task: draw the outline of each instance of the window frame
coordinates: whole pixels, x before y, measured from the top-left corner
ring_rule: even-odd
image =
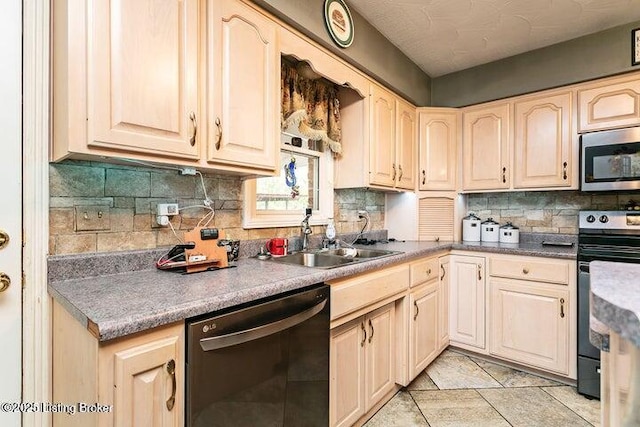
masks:
[[[329,218],[333,218],[334,200],[334,164],[332,152],[326,147],[323,153],[316,151],[281,143],[281,150],[318,157],[319,165],[318,202],[318,209],[314,210],[309,221],[310,225],[327,225]],[[304,210],[286,211],[259,211],[257,207],[256,184],[256,178],[244,179],[243,188],[244,199],[243,208],[243,229],[288,227],[299,226],[305,215]],[[302,145],[306,144],[305,138]]]

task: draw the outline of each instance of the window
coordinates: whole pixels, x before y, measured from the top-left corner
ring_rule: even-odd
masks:
[[[293,226],[298,226],[304,217],[306,207],[312,207],[313,213],[310,222],[311,226],[326,224],[328,219],[333,216],[333,161],[331,151],[322,147],[316,147],[314,142],[302,137],[301,147],[291,145],[292,133],[281,133],[280,172],[279,176],[251,179],[247,179],[244,184],[245,199],[243,217],[243,228],[259,228]]]

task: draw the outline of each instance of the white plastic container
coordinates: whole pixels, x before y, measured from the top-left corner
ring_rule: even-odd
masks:
[[[463,218],[462,223],[463,227],[463,231],[462,235],[463,237],[463,241],[472,242],[480,242],[481,238],[481,222],[480,218],[473,213],[469,213],[469,215]]]
[[[499,235],[500,237],[499,229],[500,227],[498,223],[492,219],[494,218],[489,218],[485,221],[481,223],[481,242],[499,242]]]
[[[500,232],[499,241],[500,243],[519,244],[519,228],[515,226],[510,222],[507,222],[506,224],[500,227]]]

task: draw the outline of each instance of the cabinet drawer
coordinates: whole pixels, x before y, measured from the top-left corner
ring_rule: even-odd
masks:
[[[532,258],[491,258],[489,275],[493,276],[552,283],[564,284],[568,284],[570,272],[569,262],[565,261],[547,259],[543,260]]]
[[[330,282],[331,286],[331,318],[332,320],[386,298],[401,292],[409,288],[409,268],[408,264],[388,268],[371,273],[367,273],[357,277]]]
[[[417,262],[411,263],[410,268],[410,285],[411,287],[436,279],[438,276],[438,262],[437,258],[431,258],[423,260]]]

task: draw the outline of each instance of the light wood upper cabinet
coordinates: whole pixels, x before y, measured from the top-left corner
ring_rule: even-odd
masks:
[[[485,350],[485,261],[484,257],[454,255],[450,257],[450,299],[450,339],[452,344],[461,344],[473,347],[477,350]]]
[[[208,146],[207,159],[210,163],[236,166],[273,174],[278,167],[280,106],[279,102],[280,74],[280,54],[277,41],[277,25],[259,12],[236,0],[223,0],[208,3],[207,80],[209,89],[207,122],[208,126]]]
[[[510,185],[510,159],[509,155],[510,137],[510,103],[500,103],[467,108],[463,110],[463,190],[479,190],[508,189]]]
[[[491,277],[489,282],[490,296],[490,353],[498,356],[563,375],[569,375],[569,319],[570,301],[568,289],[564,286],[497,278]]]
[[[395,96],[390,92],[376,85],[372,84],[370,94],[371,113],[370,126],[370,183],[383,186],[392,187],[395,185],[398,172],[396,166],[396,109]]]
[[[417,167],[416,156],[416,133],[417,127],[416,112],[416,108],[402,100],[396,99],[396,160],[397,174],[396,187],[409,190],[415,190],[415,179]]]
[[[54,144],[51,159],[57,160],[76,155],[89,155],[113,157],[124,157],[187,164],[200,158],[201,141],[196,132],[196,124],[202,119],[199,107],[198,77],[200,38],[200,2],[196,0],[168,1],[141,0],[133,2],[121,0],[100,0],[89,2],[77,0],[53,1],[53,126]]]
[[[398,98],[392,93],[375,84],[371,84],[370,97],[370,144],[369,148],[370,160],[369,183],[378,186],[411,190],[415,189],[416,161],[416,147],[415,143],[417,127],[415,107]]]
[[[573,161],[572,154],[573,140],[572,111],[573,99],[571,90],[553,95],[546,95],[535,97],[527,97],[519,99],[514,103],[515,113],[514,163],[513,167],[514,177],[514,188],[559,187],[570,187],[572,183],[572,168],[577,167]]]
[[[578,131],[583,132],[631,126],[640,125],[640,77],[635,74],[631,76],[616,77],[586,84],[578,89]]]
[[[419,159],[418,178],[420,190],[456,190],[457,163],[456,159],[458,142],[458,121],[459,113],[458,109],[440,108],[419,108],[418,112],[419,132]]]

